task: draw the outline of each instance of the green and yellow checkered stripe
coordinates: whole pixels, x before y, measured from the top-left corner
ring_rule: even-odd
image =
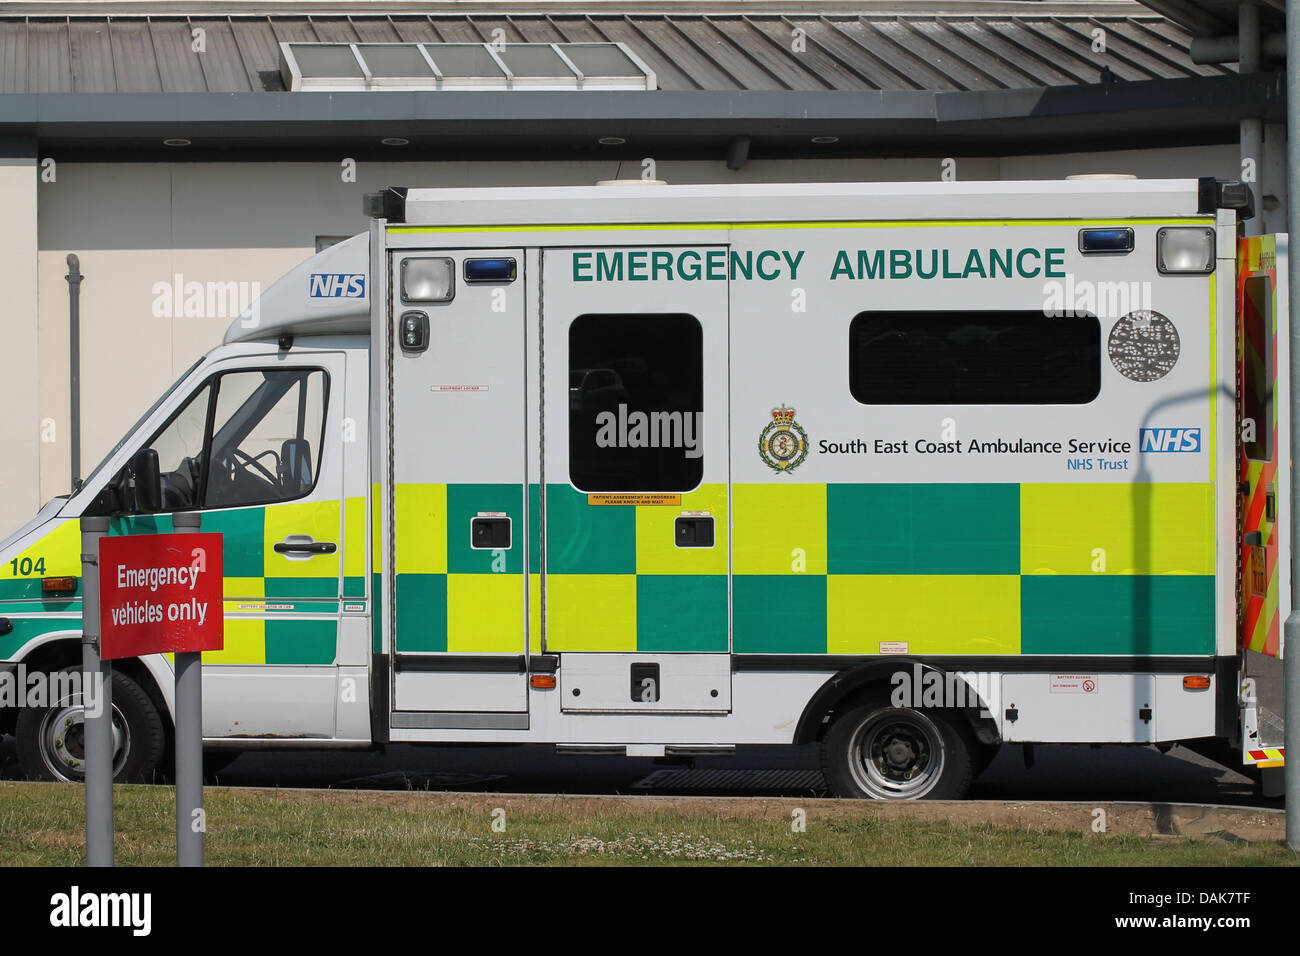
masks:
[[[224,649],[203,654],[204,664],[333,664],[337,651],[337,616],[340,594],[340,554],[315,556],[310,561],[294,561],[275,553],[272,546],[292,534],[306,534],[318,541],[339,541],[340,529],[340,505],[339,501],[303,502],[203,512],[202,531],[223,533],[225,620]],[[112,533],[141,533],[145,522],[161,532],[171,530],[170,516],[139,519],[114,519]],[[278,619],[297,614],[320,614],[319,618]]]
[[[547,650],[728,651],[726,513],[726,486],[713,484],[682,496],[681,506],[589,506],[586,495],[559,484],[548,486]],[[397,487],[396,595],[399,621],[398,651],[412,653],[520,653],[524,628],[523,555],[521,543],[522,487],[517,485],[404,484]],[[479,512],[503,512],[515,519],[512,548],[501,559],[469,547],[470,520]],[[710,511],[716,518],[717,540],[713,549],[680,549],[675,546],[673,521],[683,510]],[[530,643],[532,652],[541,652],[540,574],[529,574]],[[539,489],[529,487],[530,540],[529,570],[540,568]]]
[[[707,484],[681,496],[681,505],[588,505],[587,496],[566,485],[548,485],[547,506],[547,651],[728,652],[728,498],[725,484]],[[684,511],[707,512],[715,518],[715,543],[713,548],[677,548],[674,521]]]
[[[516,484],[412,484],[399,484],[396,489],[395,580],[398,629],[396,637],[398,652],[481,654],[522,652],[524,628],[523,486]],[[473,549],[470,544],[472,518],[481,513],[504,513],[512,519],[512,547],[501,552]],[[530,536],[536,549],[537,533]]]
[[[1213,486],[1209,484],[755,484],[734,486],[733,610],[734,650],[739,653],[877,654],[881,642],[907,642],[909,653],[976,655],[1021,654],[1211,654],[1214,650]]]
[[[317,541],[339,541],[340,509],[339,501],[303,502],[203,512],[202,531],[223,533],[224,592],[224,649],[203,654],[204,664],[332,664],[336,657],[341,555],[319,555],[308,561],[293,561],[274,552],[272,546],[292,534],[309,534]],[[0,640],[0,659],[13,655],[24,643],[49,630],[76,626],[75,620],[47,618],[48,612],[80,612],[80,585],[73,599],[40,600],[40,576],[24,578],[0,577],[0,613],[14,614],[14,631]],[[24,554],[45,558],[46,576],[63,575],[80,577],[80,533],[77,520],[61,522]],[[112,535],[164,533],[173,531],[170,515],[113,518],[109,529]],[[357,557],[347,548],[348,573],[364,585],[364,546]],[[364,543],[364,529],[357,539]]]

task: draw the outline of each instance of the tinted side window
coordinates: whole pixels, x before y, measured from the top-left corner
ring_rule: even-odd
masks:
[[[570,478],[577,489],[594,492],[664,492],[692,490],[703,477],[703,336],[699,321],[687,314],[605,314],[579,316],[569,329],[569,442]]]
[[[1246,458],[1266,462],[1272,458],[1273,418],[1273,341],[1271,289],[1267,275],[1246,278],[1242,303],[1243,317],[1243,367],[1242,412],[1243,422],[1254,422],[1253,440],[1243,442]]]
[[[189,510],[198,507],[201,466],[211,387],[205,383],[186,404],[155,437],[148,447],[153,448],[158,454],[163,511]]]
[[[325,373],[317,369],[284,369],[229,372],[218,376],[204,500],[205,507],[226,507],[289,500],[307,494],[313,486],[322,448],[326,388]]]
[[[1085,404],[1095,399],[1100,389],[1101,361],[1101,323],[1093,316],[1048,317],[1039,312],[972,311],[968,312],[862,312],[853,318],[849,332],[849,385],[854,399],[865,404]]]
[[[322,369],[273,369],[225,372],[206,380],[144,447],[157,453],[162,512],[273,503],[303,497],[314,488],[324,442],[324,418],[328,395],[328,377]],[[134,479],[130,462],[107,484],[91,507],[90,514],[136,513],[136,498],[125,490]]]

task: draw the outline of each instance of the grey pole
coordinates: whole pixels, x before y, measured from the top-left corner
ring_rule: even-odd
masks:
[[[1286,840],[1291,849],[1300,851],[1300,606],[1300,562],[1292,560],[1290,564],[1291,609],[1285,624],[1284,673],[1286,719],[1284,737],[1286,756],[1284,778],[1286,797]],[[1288,231],[1291,238],[1300,235],[1300,0],[1286,0],[1287,34],[1286,78],[1287,82],[1287,129]],[[1300,324],[1293,316],[1288,318],[1290,329],[1290,438],[1293,464],[1296,449],[1300,448]],[[1300,541],[1300,487],[1294,465],[1291,470],[1291,531],[1290,546],[1293,552]],[[1297,263],[1288,263],[1290,310],[1300,307],[1300,269]]]
[[[1252,184],[1259,203],[1255,216],[1244,223],[1245,234],[1251,236],[1262,234],[1263,210],[1262,206],[1264,166],[1263,157],[1263,120],[1258,117],[1248,117],[1240,120],[1240,155],[1243,179],[1248,159],[1253,165],[1254,180]],[[1260,8],[1252,3],[1244,3],[1239,7],[1238,16],[1239,35],[1238,67],[1241,74],[1260,72],[1262,66],[1260,24]]]
[[[69,285],[69,321],[70,389],[70,462],[71,476],[70,491],[74,492],[78,490],[81,478],[80,471],[80,420],[79,329],[79,299],[80,285],[84,277],[79,271],[79,260],[76,254],[67,254],[68,273],[64,276]]]
[[[175,653],[175,747],[177,864],[181,867],[202,867],[204,859],[204,848],[202,711],[201,652]],[[200,512],[181,512],[173,515],[173,527],[176,533],[200,531],[201,516]]]
[[[99,542],[109,531],[109,519],[105,517],[82,517],[80,521],[82,573],[82,609],[83,704],[89,704],[84,713],[83,736],[85,759],[85,800],[87,865],[91,867],[110,867],[114,865],[113,809],[113,769],[115,750],[112,730],[111,665],[100,658],[100,601],[98,567]]]

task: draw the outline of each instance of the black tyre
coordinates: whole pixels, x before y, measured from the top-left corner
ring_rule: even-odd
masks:
[[[20,709],[15,730],[18,762],[29,779],[84,782],[84,713],[79,690],[75,693],[65,693],[45,707],[29,707]],[[135,680],[114,669],[112,676],[112,697],[115,782],[153,782],[165,749],[166,738],[163,720],[149,695]],[[69,668],[59,673],[64,675],[79,674],[79,670]],[[51,687],[60,682],[52,679]]]
[[[895,708],[883,694],[851,707],[834,718],[822,744],[822,765],[825,778],[835,796],[892,800],[921,799],[960,799],[967,793],[974,774],[973,754],[975,740],[962,714],[938,709]]]

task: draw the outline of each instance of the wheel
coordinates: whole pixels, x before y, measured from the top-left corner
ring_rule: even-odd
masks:
[[[834,719],[822,743],[823,773],[834,794],[841,797],[895,800],[918,799],[961,799],[969,788],[974,770],[972,755],[975,741],[961,714],[938,709],[897,708],[882,694],[850,708]]]
[[[75,683],[51,679],[50,686],[78,687],[77,693],[68,693],[48,706],[20,709],[15,731],[19,764],[28,778],[83,783],[85,774],[84,719],[78,676]],[[165,749],[165,731],[163,721],[151,698],[137,682],[114,669],[111,685],[114,751],[113,769],[115,782],[148,782],[153,780]],[[80,669],[69,668],[60,673],[80,675]]]

